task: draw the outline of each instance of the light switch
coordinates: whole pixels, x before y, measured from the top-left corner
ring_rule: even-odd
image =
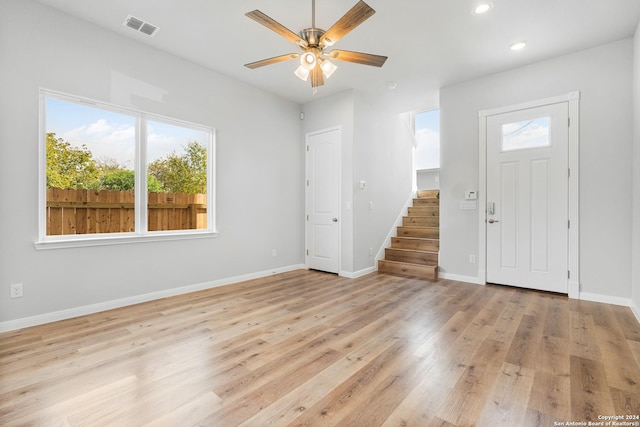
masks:
[[[472,201],[461,201],[460,204],[460,209],[463,210],[475,210],[477,207],[477,202],[474,200],[470,200]]]

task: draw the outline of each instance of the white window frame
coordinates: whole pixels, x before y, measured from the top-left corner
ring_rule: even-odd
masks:
[[[177,119],[140,111],[46,89],[40,89],[39,150],[39,205],[39,239],[34,244],[37,249],[49,249],[109,245],[142,242],[206,238],[216,237],[218,234],[215,221],[215,163],[216,132],[215,128]],[[78,235],[46,235],[46,101],[47,97],[67,102],[89,105],[93,107],[131,116],[136,119],[135,154],[135,227],[135,232],[82,234]],[[147,185],[146,178],[147,156],[146,125],[149,120],[156,121],[206,132],[210,139],[206,141],[207,157],[207,228],[192,230],[148,231],[147,216]]]

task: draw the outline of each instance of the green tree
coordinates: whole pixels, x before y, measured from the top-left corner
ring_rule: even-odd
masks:
[[[112,170],[104,173],[100,179],[101,187],[106,190],[127,191],[135,190],[135,171],[131,170],[119,169],[117,170]]]
[[[207,165],[206,148],[195,141],[191,141],[187,146],[183,154],[179,155],[175,152],[162,159],[159,159],[149,164],[149,174],[155,177],[162,185],[165,191],[176,193],[188,193],[193,194],[202,193],[206,193]]]
[[[47,133],[46,146],[46,168],[47,188],[80,189],[101,189],[119,191],[133,191],[135,187],[135,171],[131,170],[112,159],[98,161],[94,159],[90,150],[84,145],[79,148],[61,138],[56,138],[55,133]],[[149,165],[147,179],[148,192],[199,193],[206,193],[206,148],[194,141],[188,144],[183,154],[179,155],[174,152],[165,158],[156,160]]]
[[[100,180],[101,188],[106,190],[125,191],[133,191],[135,187],[135,171],[126,169],[117,169],[115,170],[111,170],[103,174]],[[148,192],[165,192],[161,182],[156,179],[153,175],[147,174],[147,182]]]
[[[56,138],[55,133],[47,133],[46,138],[46,175],[47,187],[51,188],[76,189],[98,189],[100,186],[100,172],[98,164],[92,155],[91,151],[84,145],[80,148],[74,147],[68,142],[60,138]]]

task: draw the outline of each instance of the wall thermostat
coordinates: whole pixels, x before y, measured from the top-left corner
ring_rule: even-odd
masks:
[[[475,191],[465,191],[465,200],[477,200],[477,192]]]

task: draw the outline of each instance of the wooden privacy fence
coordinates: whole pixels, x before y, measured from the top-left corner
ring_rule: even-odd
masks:
[[[134,191],[83,190],[48,188],[46,196],[47,205],[46,209],[47,235],[61,235],[130,232],[135,230]],[[206,194],[148,193],[148,231],[199,229],[206,229]]]

